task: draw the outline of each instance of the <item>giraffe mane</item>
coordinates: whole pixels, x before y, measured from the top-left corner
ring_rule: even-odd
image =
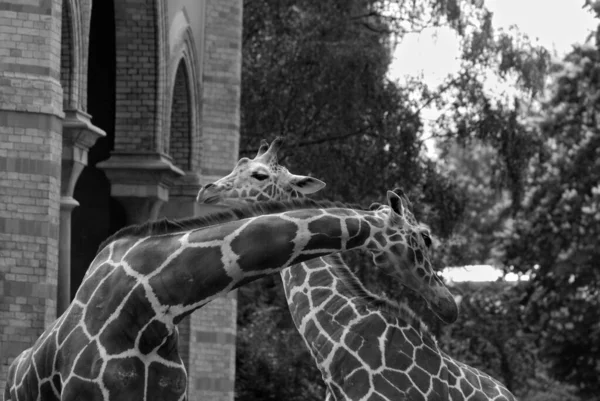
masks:
[[[430,331],[428,327],[406,302],[398,302],[375,294],[366,288],[358,278],[353,271],[346,267],[340,257],[336,258],[331,258],[327,261],[332,265],[333,270],[349,291],[367,305],[387,315],[393,315],[408,323],[420,332],[431,337],[435,342],[435,336]]]
[[[320,201],[304,198],[283,201],[265,201],[236,207],[221,211],[214,212],[200,217],[187,218],[183,219],[173,220],[166,218],[156,221],[151,221],[135,225],[127,226],[117,231],[102,242],[99,246],[97,252],[98,253],[108,245],[116,240],[124,238],[143,238],[148,236],[178,233],[189,230],[196,229],[257,216],[301,209],[342,208],[350,208],[358,210],[368,210],[361,206],[334,201],[318,200]]]

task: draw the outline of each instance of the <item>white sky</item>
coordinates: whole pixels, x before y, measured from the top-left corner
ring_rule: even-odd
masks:
[[[570,50],[572,44],[583,42],[591,31],[595,29],[598,22],[587,9],[582,9],[583,0],[486,0],[489,9],[493,11],[493,27],[507,29],[512,25],[517,25],[520,31],[528,35],[550,50],[556,50],[560,57]],[[433,85],[440,82],[448,74],[458,70],[458,41],[455,34],[447,28],[428,30],[420,34],[408,34],[396,49],[389,73],[391,78],[399,78],[405,75],[418,75],[422,73],[425,81]]]
[[[493,25],[496,29],[501,28],[507,29],[512,25],[516,25],[520,31],[550,50],[556,52],[559,57],[565,55],[574,43],[583,43],[590,32],[594,31],[599,21],[587,9],[583,9],[584,0],[485,0],[485,3],[494,14]],[[404,76],[422,76],[424,81],[431,86],[440,84],[447,75],[456,71],[459,67],[458,56],[458,41],[456,35],[447,28],[443,28],[406,36],[396,49],[389,73],[391,79],[400,79]],[[494,281],[502,274],[491,266],[477,266],[446,269],[442,275],[453,281]],[[431,119],[436,117],[436,110],[424,110],[423,117]],[[513,281],[519,279],[514,275],[509,275],[506,280]]]
[[[468,266],[445,268],[441,273],[444,278],[450,281],[458,282],[469,281],[495,281],[502,276],[502,272],[500,270],[488,265],[472,265]],[[508,281],[519,281],[517,280],[525,281],[529,280],[529,275],[521,275],[520,277],[514,273],[508,273],[504,279]]]

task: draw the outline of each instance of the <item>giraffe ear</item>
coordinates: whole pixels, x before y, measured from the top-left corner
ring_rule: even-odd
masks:
[[[291,187],[295,190],[303,194],[311,194],[316,192],[326,186],[324,182],[315,178],[307,176],[291,175],[289,182]]]
[[[388,191],[387,194],[388,205],[390,206],[390,217],[394,223],[399,223],[405,214],[405,206],[406,208],[405,200],[400,196],[396,193],[392,191]]]

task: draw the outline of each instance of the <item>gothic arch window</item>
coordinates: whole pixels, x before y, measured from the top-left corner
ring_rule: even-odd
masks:
[[[185,171],[192,173],[199,171],[200,163],[199,159],[201,139],[200,120],[200,64],[196,53],[197,49],[187,13],[184,7],[173,17],[169,32],[169,52],[170,56],[169,65],[170,87],[169,85],[171,103],[166,110],[167,134],[163,139],[166,152],[171,156],[175,165]],[[185,84],[185,91],[182,89]],[[184,129],[186,134],[184,139]]]
[[[183,60],[181,60],[178,65],[173,85],[170,124],[170,133],[169,146],[170,154],[176,166],[186,171],[191,169],[192,120],[189,77]]]
[[[74,86],[74,38],[73,14],[67,0],[62,1],[61,43],[60,64],[60,80],[63,91],[63,109],[69,109],[73,102]]]

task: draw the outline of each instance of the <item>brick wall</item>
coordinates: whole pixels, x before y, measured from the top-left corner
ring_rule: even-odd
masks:
[[[30,346],[48,324],[55,319],[56,281],[57,270],[62,116],[62,91],[60,85],[61,2],[57,0],[41,0],[36,6],[16,0],[3,0],[0,4],[0,124],[0,267],[0,388],[4,387],[8,365],[21,350]]]
[[[155,0],[115,0],[116,49],[117,77],[116,91],[115,150],[120,151],[152,151],[161,150],[162,144],[157,137],[160,115],[157,111],[159,93],[158,89],[161,77],[159,71],[159,38],[157,32],[157,8]]]
[[[202,308],[191,316],[190,333],[190,341],[192,345],[189,356],[189,365],[190,379],[188,400],[193,401],[207,400],[214,401],[233,401],[234,397],[235,371],[235,361],[237,305],[236,293],[231,293],[226,297],[217,299]]]
[[[241,71],[242,0],[207,0],[205,23],[205,53],[203,58],[202,123],[203,127],[201,166],[203,175],[223,175],[229,173],[233,164],[237,161],[239,149],[239,138]]]
[[[204,16],[204,53],[202,57],[202,103],[200,115],[202,127],[202,141],[199,162],[203,176],[221,176],[229,173],[238,159],[240,111],[241,67],[242,0],[207,0]],[[189,339],[189,400],[233,401],[234,397],[235,371],[235,349],[237,309],[237,298],[235,292],[223,298],[216,299],[190,316]]]

